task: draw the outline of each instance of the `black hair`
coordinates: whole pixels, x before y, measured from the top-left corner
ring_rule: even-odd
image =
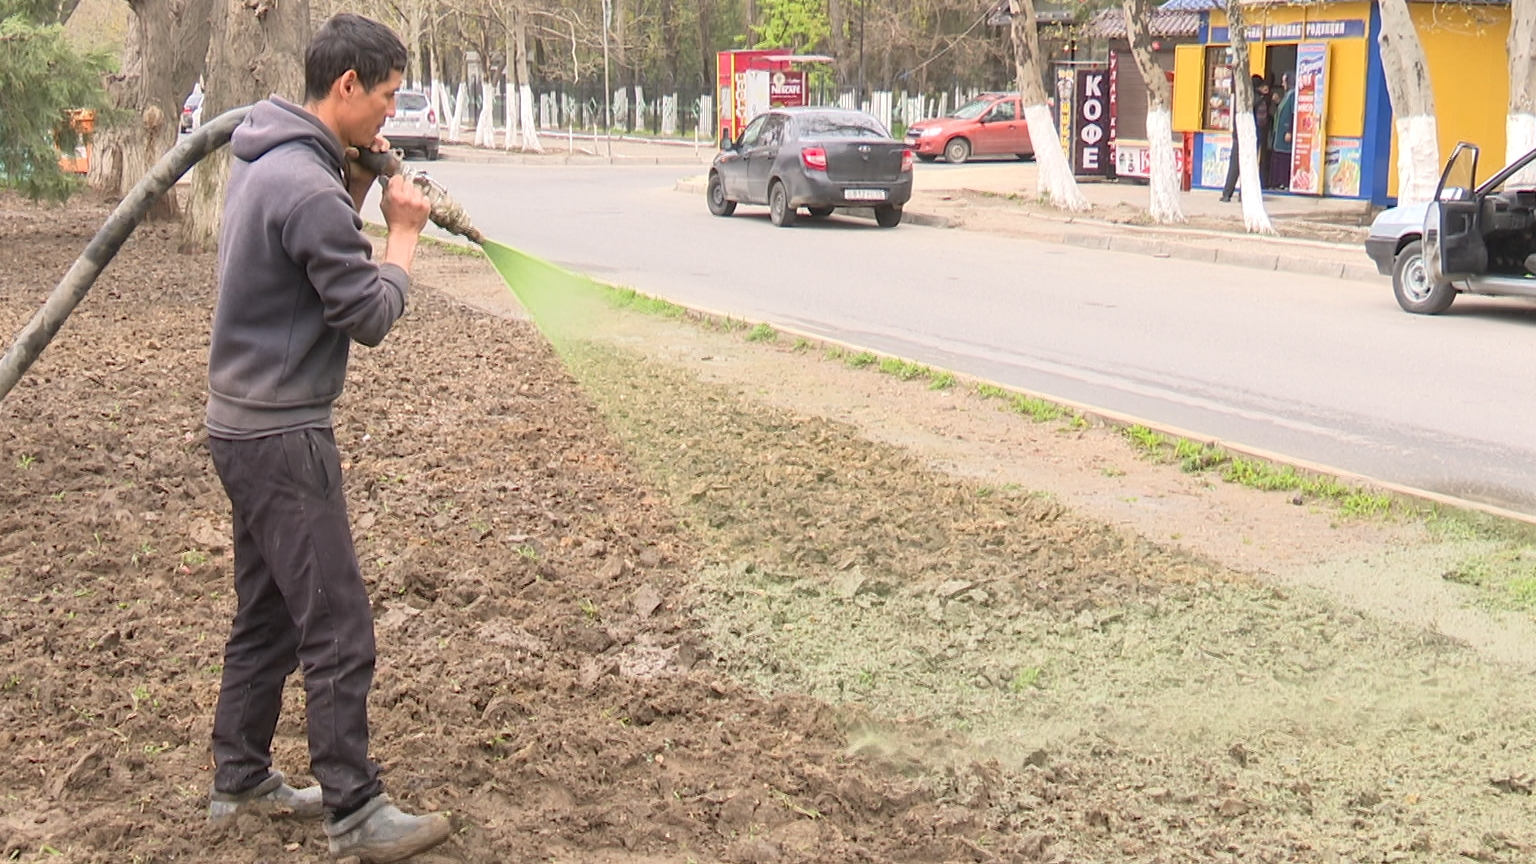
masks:
[[[325,21],[311,39],[305,54],[305,99],[311,103],[327,98],[333,84],[349,70],[355,70],[360,83],[369,91],[387,79],[392,71],[404,72],[408,57],[406,48],[397,35],[385,25],[356,14],[340,13]]]

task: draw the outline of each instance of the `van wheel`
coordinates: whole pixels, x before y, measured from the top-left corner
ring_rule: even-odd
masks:
[[[787,189],[782,181],[774,180],[770,189],[769,194],[770,217],[773,224],[782,228],[792,227],[795,223],[798,215],[797,209],[790,204]]]
[[[880,228],[893,228],[900,224],[903,213],[902,207],[895,205],[882,205],[874,208],[876,221]]]
[[[1395,258],[1393,276],[1394,294],[1401,308],[1410,313],[1432,315],[1445,311],[1455,299],[1457,292],[1451,282],[1436,282],[1432,281],[1420,241],[1413,241],[1405,246]]]
[[[952,164],[962,164],[967,161],[971,153],[971,146],[968,140],[964,138],[955,138],[947,143],[944,152],[946,161]]]
[[[428,146],[425,151],[425,156],[428,161],[436,161],[440,159],[440,152],[439,145],[434,144]]]

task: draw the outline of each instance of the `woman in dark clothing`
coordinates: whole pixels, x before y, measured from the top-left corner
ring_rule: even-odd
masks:
[[[1289,86],[1288,75],[1284,81],[1286,87],[1273,120],[1273,132],[1271,137],[1273,149],[1271,175],[1274,188],[1284,190],[1289,189],[1292,152],[1294,148],[1293,139],[1295,107],[1294,102],[1294,91]]]
[[[1259,151],[1259,171],[1261,188],[1270,188],[1270,162],[1272,158],[1272,144],[1271,140],[1273,120],[1273,114],[1270,87],[1268,83],[1262,76],[1254,75],[1252,81],[1255,93],[1254,104],[1254,113]]]

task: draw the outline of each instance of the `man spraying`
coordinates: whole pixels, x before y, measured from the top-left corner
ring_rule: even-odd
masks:
[[[210,454],[232,505],[237,610],[227,644],[212,738],[216,767],[209,819],[222,822],[246,807],[287,807],[303,818],[327,817],[330,852],[371,862],[397,862],[444,841],[452,829],[442,815],[410,816],[390,804],[370,755],[367,698],[376,664],[372,611],[352,542],[332,421],[332,403],[342,393],[351,341],[376,347],[405,310],[412,259],[430,207],[421,192],[401,177],[392,178],[380,203],[389,233],[382,261],[376,264],[358,212],[375,177],[347,158],[347,148],[387,149],[377,132],[390,115],[408,55],[393,31],[361,16],[341,14],[323,24],[306,50],[304,106],[275,97],[257,104],[230,140],[233,156],[219,246],[219,295],[211,334],[207,420]],[[311,768],[320,786],[294,790],[272,766],[271,747],[286,677],[303,665]]]

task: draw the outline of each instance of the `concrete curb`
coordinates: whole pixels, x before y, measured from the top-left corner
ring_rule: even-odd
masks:
[[[1354,264],[1297,254],[1298,247],[1304,249],[1305,245],[1294,243],[1266,243],[1276,251],[1257,252],[1250,249],[1220,249],[1166,237],[1142,236],[1106,225],[1093,230],[1080,230],[1080,223],[1042,219],[1042,224],[1031,226],[1023,234],[1030,239],[1084,248],[1244,267],[1266,271],[1291,273],[1381,284],[1386,280],[1365,258],[1363,248],[1359,251],[1363,262]],[[903,223],[946,229],[965,228],[964,221],[907,208],[903,216]],[[707,188],[703,176],[678,180],[673,191],[703,196]],[[851,208],[846,211],[851,216],[873,219],[873,212],[867,208]],[[1240,235],[1224,235],[1219,232],[1206,231],[1210,239],[1249,239]],[[1309,244],[1319,249],[1341,248],[1341,244]]]

